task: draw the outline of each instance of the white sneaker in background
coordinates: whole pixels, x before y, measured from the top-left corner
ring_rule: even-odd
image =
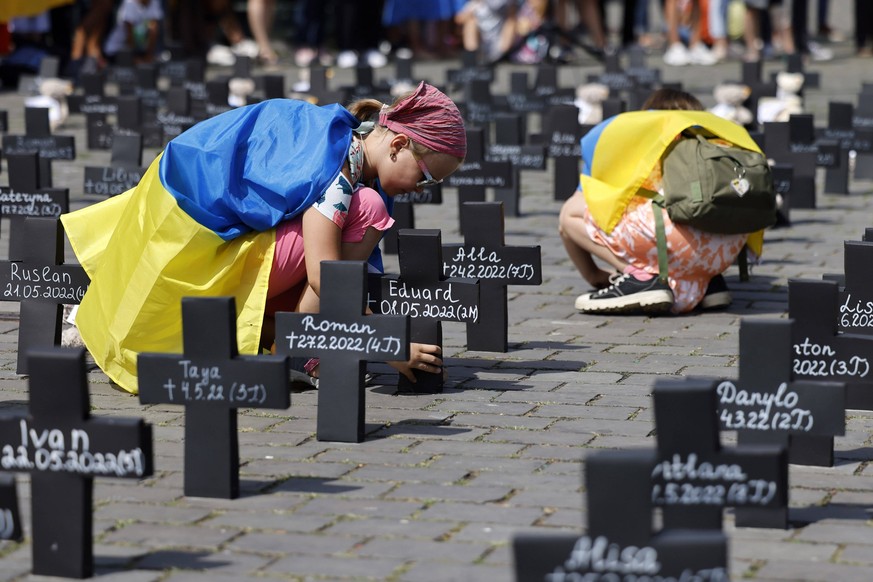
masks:
[[[690,64],[691,58],[689,51],[682,43],[672,43],[663,56],[664,63],[669,66],[682,66]]]
[[[236,56],[230,47],[224,45],[216,44],[211,47],[206,55],[206,59],[209,64],[220,66],[233,66],[236,60]]]
[[[300,47],[295,53],[294,59],[296,66],[303,68],[304,67],[309,67],[318,55],[317,50],[307,47]]]
[[[336,62],[338,67],[346,69],[355,67],[358,63],[358,58],[357,54],[353,51],[343,51],[338,54]]]
[[[833,53],[831,49],[822,46],[814,41],[810,41],[807,45],[811,60],[820,62],[823,61],[828,61],[833,59]]]
[[[387,57],[381,52],[372,48],[371,50],[367,51],[365,55],[365,60],[368,65],[373,68],[381,68],[387,65]]]
[[[698,43],[692,46],[688,52],[691,65],[692,64],[710,66],[716,64],[719,59],[713,52],[702,43]]]
[[[253,59],[257,58],[259,51],[258,45],[254,40],[248,39],[244,39],[234,44],[231,49],[236,56],[245,56]]]

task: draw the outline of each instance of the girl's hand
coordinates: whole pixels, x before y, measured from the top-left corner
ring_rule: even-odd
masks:
[[[416,379],[414,373],[415,370],[437,374],[443,372],[441,354],[441,347],[437,345],[428,344],[410,343],[410,357],[408,361],[403,361],[387,362],[393,367],[406,377],[410,382],[415,383]]]

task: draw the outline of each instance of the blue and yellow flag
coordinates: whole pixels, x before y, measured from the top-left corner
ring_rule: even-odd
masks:
[[[76,321],[85,344],[99,366],[115,382],[130,392],[137,392],[136,359],[139,352],[182,353],[181,298],[188,296],[235,296],[239,353],[258,354],[266,295],[275,244],[275,225],[306,210],[338,175],[348,154],[352,133],[360,122],[340,105],[317,107],[301,101],[277,99],[231,111],[199,123],[170,142],[135,188],[119,196],[61,217],[74,251],[92,281],[80,305]]]
[[[581,186],[593,220],[605,232],[610,233],[620,221],[629,202],[637,193],[667,149],[681,132],[692,127],[700,127],[741,148],[761,152],[759,147],[743,127],[705,111],[650,110],[623,113],[603,121],[582,138],[583,171],[580,177]],[[749,236],[748,244],[756,254],[761,255],[764,234],[759,232]]]
[[[47,10],[58,7],[63,5],[72,4],[75,0],[3,0],[0,3],[0,22],[8,22],[17,17],[26,17],[35,16]]]

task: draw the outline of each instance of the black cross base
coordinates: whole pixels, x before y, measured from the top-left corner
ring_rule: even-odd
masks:
[[[367,263],[356,261],[326,261],[321,263],[321,309],[319,314],[281,312],[276,314],[276,344],[278,353],[294,356],[320,357],[317,423],[317,439],[321,441],[348,442],[362,442],[365,437],[365,370],[367,361],[396,361],[409,359],[409,317],[396,315],[364,315],[367,302]]]
[[[28,413],[5,413],[0,416],[0,450],[16,452],[4,453],[4,469],[31,473],[33,574],[87,579],[93,572],[93,479],[103,477],[142,479],[153,473],[152,426],[137,418],[91,418],[84,349],[51,348],[33,350],[28,353],[30,373],[30,404]],[[72,385],[58,386],[59,378]]]
[[[26,218],[22,230],[23,235],[28,244],[24,246],[23,254],[12,261],[0,261],[0,299],[20,302],[20,322],[18,334],[18,354],[16,373],[29,374],[28,351],[34,348],[60,345],[62,309],[62,304],[79,304],[91,280],[80,265],[63,265],[63,235],[60,221],[55,218]]]
[[[179,404],[185,406],[185,451],[184,492],[186,496],[232,499],[239,496],[239,460],[237,418],[237,408],[260,408],[287,409],[290,405],[288,361],[281,356],[238,356],[235,303],[233,297],[187,297],[182,299],[183,341],[183,354],[142,353],[138,356],[137,367],[140,402],[144,404]]]

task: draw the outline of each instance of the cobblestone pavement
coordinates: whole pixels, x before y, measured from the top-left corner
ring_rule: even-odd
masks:
[[[650,387],[657,378],[697,375],[736,377],[738,361],[738,324],[742,318],[785,318],[788,280],[842,271],[842,240],[860,238],[873,210],[873,184],[853,183],[851,196],[819,195],[819,209],[792,212],[793,226],[767,232],[764,263],[756,268],[750,282],[739,282],[735,267],[726,274],[735,301],[727,312],[656,318],[583,316],[573,309],[573,297],[587,289],[566,258],[555,230],[560,204],[552,199],[551,172],[524,172],[522,216],[506,218],[506,243],[542,246],[544,282],[539,287],[510,287],[510,351],[505,354],[466,351],[462,325],[444,324],[449,386],[441,395],[393,396],[389,368],[375,366],[377,384],[367,390],[367,440],[359,444],[337,444],[315,440],[316,391],[295,393],[287,411],[244,410],[239,414],[242,496],[233,502],[183,496],[183,410],[169,405],[141,406],[137,399],[113,387],[101,372],[90,373],[92,413],[98,416],[143,416],[154,425],[156,475],[141,482],[102,480],[95,483],[94,550],[99,579],[126,581],[369,579],[418,582],[512,579],[511,536],[525,530],[581,532],[586,516],[580,462],[593,450],[654,446]],[[790,467],[791,528],[784,530],[736,528],[728,511],[724,523],[730,537],[730,569],[735,580],[873,580],[873,476],[870,472],[872,411],[848,411],[847,436],[836,438],[837,460],[833,468]],[[828,99],[854,100],[862,81],[873,81],[871,62],[851,58],[849,46],[841,46],[836,62],[810,67],[822,73],[821,88],[807,91],[807,105],[823,124]],[[18,409],[27,403],[27,380],[16,375],[17,305],[3,303],[0,315],[0,403]],[[76,135],[81,154],[74,163],[55,163],[55,185],[69,186],[76,206],[89,202],[82,193],[82,166],[108,163],[108,153],[84,151],[84,118],[73,117],[65,130]],[[689,68],[664,71],[665,81],[681,81],[711,105],[710,89],[717,80],[740,78],[737,62],[706,69]],[[448,188],[443,206],[416,208],[417,226],[443,229],[443,242],[458,242],[456,193]],[[30,544],[0,543],[0,579],[30,580]],[[0,109],[9,110],[13,132],[22,132],[21,95],[0,93]],[[593,62],[561,71],[564,85],[576,84],[595,68]],[[420,74],[440,84],[447,63],[419,63]],[[28,478],[19,475],[19,495],[28,532],[30,511]],[[499,70],[497,88],[508,83],[507,69]]]

